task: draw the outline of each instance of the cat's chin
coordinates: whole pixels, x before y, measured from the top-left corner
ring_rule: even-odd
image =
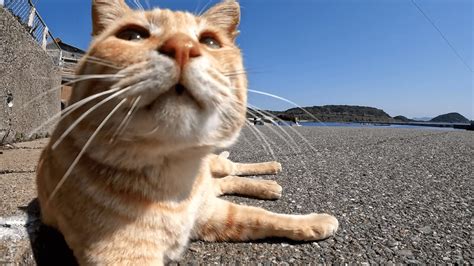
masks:
[[[204,108],[188,89],[181,85],[177,85],[155,99],[147,105],[140,108],[136,116],[138,118],[132,124],[133,128],[142,129],[146,129],[144,135],[140,132],[128,132],[139,138],[152,139],[158,140],[161,142],[191,142],[195,143],[200,142],[205,139],[214,132],[217,131],[221,123],[218,113],[214,108]]]
[[[150,102],[142,107],[141,108],[150,112],[159,112],[161,109],[166,108],[166,104],[168,104],[173,101],[177,104],[184,104],[193,107],[201,109],[205,109],[205,104],[192,93],[187,87],[180,83],[177,83],[171,87],[163,93],[158,96]]]

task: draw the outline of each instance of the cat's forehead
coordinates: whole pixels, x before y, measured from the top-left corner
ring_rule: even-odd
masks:
[[[179,32],[186,33],[191,36],[197,36],[200,31],[201,31],[205,24],[203,19],[192,14],[187,12],[176,11],[172,11],[167,9],[156,9],[140,13],[142,18],[149,28],[151,33],[157,35],[165,34],[165,33],[169,34]]]

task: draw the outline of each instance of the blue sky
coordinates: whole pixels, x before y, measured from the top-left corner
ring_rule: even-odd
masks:
[[[238,42],[244,53],[245,63],[249,73],[250,88],[275,94],[289,99],[303,106],[334,104],[362,105],[381,108],[393,116],[401,114],[410,117],[430,117],[449,112],[459,112],[470,119],[474,119],[473,72],[466,67],[434,28],[415,7],[410,0],[241,0],[242,14],[241,34]],[[414,0],[434,22],[469,66],[473,69],[473,0]],[[90,40],[91,25],[90,18],[90,0],[36,0],[38,9],[54,35],[73,45],[86,49]],[[192,11],[201,10],[206,4],[219,2],[212,0],[149,0],[151,6]],[[282,110],[293,107],[276,99],[250,94],[250,103],[265,109]],[[139,0],[146,7],[146,0]]]

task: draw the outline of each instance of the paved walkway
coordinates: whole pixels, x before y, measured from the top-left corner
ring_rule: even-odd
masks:
[[[246,264],[253,262],[294,263],[314,262],[319,263],[354,262],[381,263],[474,263],[472,244],[473,169],[474,141],[474,132],[416,129],[348,128],[286,128],[286,133],[275,127],[257,127],[263,134],[270,147],[266,147],[259,135],[248,129],[243,132],[240,142],[231,149],[231,159],[242,162],[251,162],[271,160],[275,157],[282,163],[284,170],[280,175],[264,177],[277,180],[284,187],[283,196],[279,201],[263,201],[234,197],[227,198],[240,203],[264,207],[273,211],[287,213],[327,212],[335,215],[340,221],[341,227],[336,237],[323,241],[311,243],[296,243],[283,240],[268,240],[250,243],[215,243],[193,242],[181,262],[222,263],[240,262]],[[0,150],[0,222],[0,263],[13,262],[33,263],[33,253],[37,260],[44,262],[68,253],[57,234],[39,224],[37,204],[33,201],[35,197],[34,168],[41,149],[47,140],[40,141],[16,145],[15,149]]]

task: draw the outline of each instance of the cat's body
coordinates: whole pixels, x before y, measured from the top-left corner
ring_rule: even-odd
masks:
[[[266,199],[278,199],[282,189],[276,182],[244,178],[237,175],[274,174],[282,169],[276,162],[249,165],[233,163],[227,159],[228,154],[212,155],[213,149],[227,146],[235,141],[245,120],[247,83],[239,50],[234,44],[240,15],[238,3],[231,1],[221,3],[199,17],[186,13],[165,10],[131,11],[122,0],[94,0],[93,6],[95,40],[77,72],[81,75],[114,74],[114,78],[88,79],[75,84],[70,112],[63,117],[41,157],[38,168],[38,195],[41,206],[43,223],[59,228],[79,263],[84,265],[111,264],[161,264],[166,261],[178,259],[190,239],[201,239],[209,241],[240,241],[270,237],[285,237],[296,240],[316,240],[328,237],[337,230],[338,224],[335,218],[326,214],[292,215],[275,214],[259,208],[237,205],[217,198],[223,194],[239,194]]]

